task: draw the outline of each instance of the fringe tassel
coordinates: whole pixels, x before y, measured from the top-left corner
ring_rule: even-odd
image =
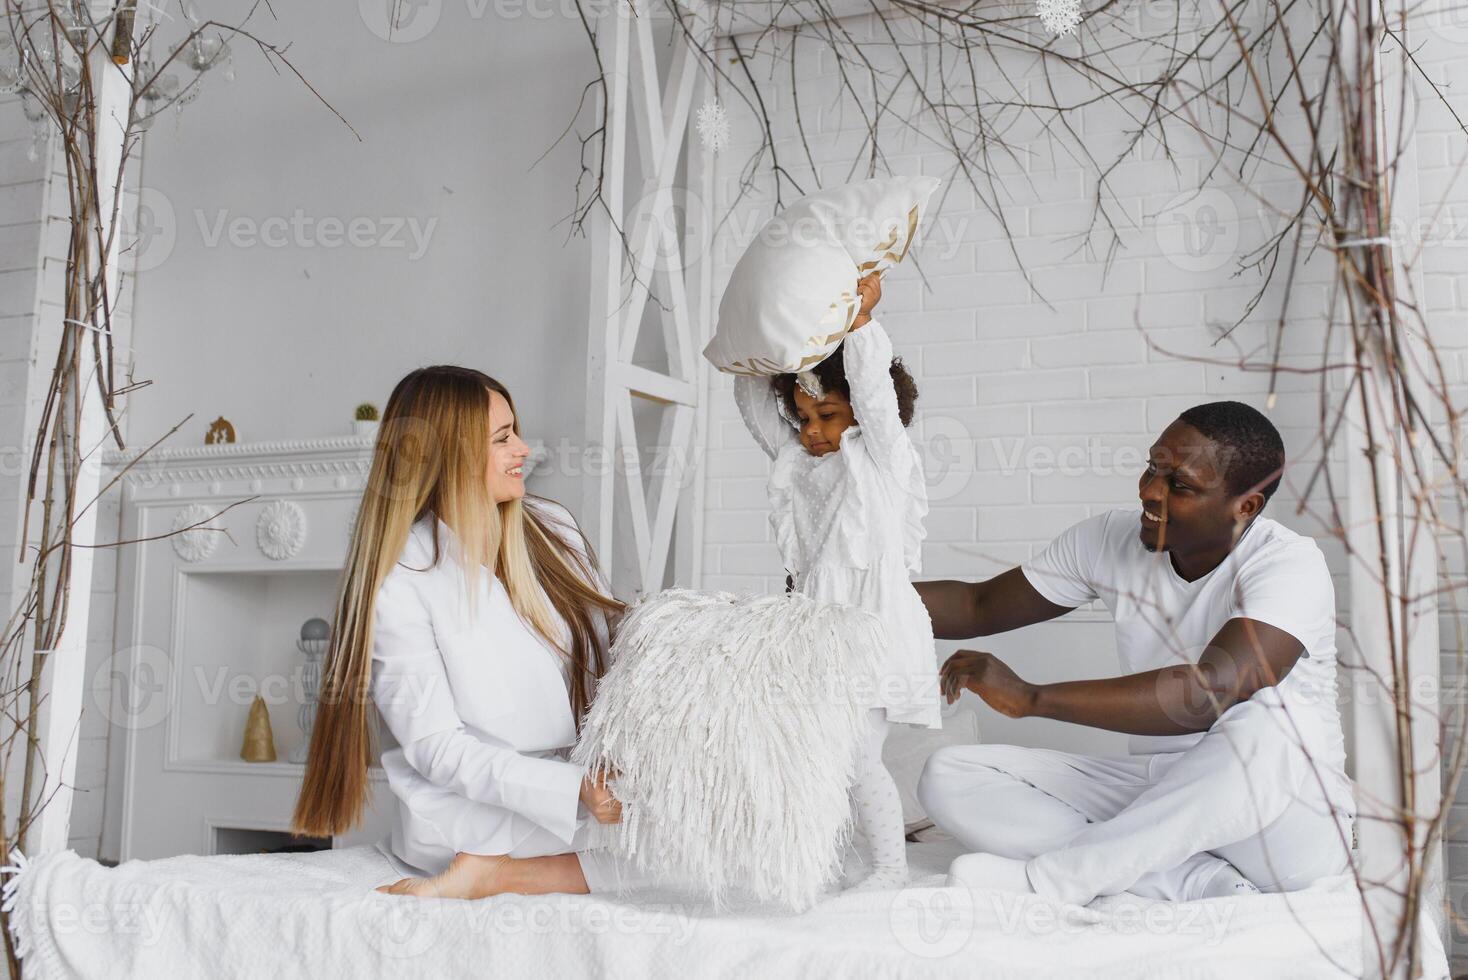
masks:
[[[822,889],[839,875],[853,824],[848,790],[855,779],[877,665],[887,639],[879,619],[857,608],[819,602],[803,595],[751,596],[673,589],[642,600],[623,619],[613,651],[613,666],[601,681],[572,758],[596,773],[615,773],[612,789],[623,804],[623,822],[610,826],[609,850],[648,874],[698,883],[720,909],[734,890],[799,911],[814,905]]]
[[[19,883],[31,864],[18,847],[10,852],[9,863],[0,867],[0,876],[7,876],[0,888],[0,910],[9,916],[8,922],[17,959],[24,959],[31,952],[27,929],[22,928],[21,916],[15,914],[19,897]]]

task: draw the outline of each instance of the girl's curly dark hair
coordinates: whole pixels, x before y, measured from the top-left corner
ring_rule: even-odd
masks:
[[[915,381],[904,365],[900,357],[894,357],[888,370],[896,392],[900,421],[904,427],[911,425],[918,391]],[[850,402],[850,387],[844,371],[844,342],[828,357],[812,369],[825,391],[839,393]],[[786,373],[773,376],[771,383],[791,419],[798,418],[794,395],[797,385],[795,374]]]

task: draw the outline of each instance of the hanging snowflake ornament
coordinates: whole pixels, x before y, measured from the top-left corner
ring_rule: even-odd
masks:
[[[1037,0],[1036,11],[1045,28],[1057,37],[1073,33],[1080,23],[1082,18],[1080,0]]]
[[[708,99],[698,110],[696,116],[696,128],[703,146],[711,152],[716,153],[728,145],[730,137],[728,117],[724,107],[715,99]]]

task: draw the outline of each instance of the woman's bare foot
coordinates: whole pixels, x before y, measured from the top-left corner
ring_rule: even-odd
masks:
[[[379,887],[377,891],[388,894],[432,898],[478,899],[510,891],[509,873],[513,859],[506,855],[484,855],[458,853],[445,871],[436,876],[424,878],[404,878],[393,884]]]
[[[404,878],[393,884],[378,887],[376,891],[388,894],[432,898],[478,899],[506,893],[529,894],[565,893],[586,894],[588,890],[578,857],[573,853],[517,859],[504,855],[481,855],[461,852],[455,856],[448,868],[439,875],[425,878]]]

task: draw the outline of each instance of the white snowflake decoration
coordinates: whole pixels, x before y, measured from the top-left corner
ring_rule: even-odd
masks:
[[[1046,29],[1058,37],[1072,33],[1082,20],[1080,0],[1037,0],[1036,12]]]
[[[716,154],[728,144],[730,137],[728,117],[724,107],[715,99],[709,99],[696,112],[696,128],[703,146]]]

